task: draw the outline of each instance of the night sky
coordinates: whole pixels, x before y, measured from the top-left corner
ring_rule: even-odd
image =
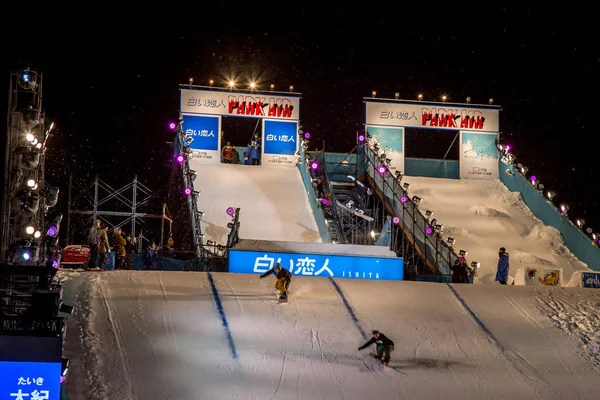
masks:
[[[473,103],[486,104],[491,96],[503,109],[500,115],[501,139],[513,146],[517,158],[551,190],[557,191],[557,202],[570,204],[570,216],[584,218],[596,231],[600,231],[600,214],[596,209],[600,193],[598,159],[599,137],[600,55],[596,25],[584,10],[544,10],[484,5],[466,10],[453,5],[437,8],[421,4],[417,7],[358,7],[351,12],[339,9],[309,9],[300,3],[244,2],[244,6],[220,3],[209,9],[193,9],[186,5],[168,9],[138,8],[135,12],[96,9],[90,11],[19,9],[0,14],[3,60],[0,78],[8,90],[9,73],[27,64],[44,73],[43,101],[47,119],[58,126],[47,150],[48,182],[65,190],[69,171],[79,179],[98,176],[115,188],[130,182],[135,174],[153,190],[164,190],[171,157],[169,123],[178,117],[178,85],[193,77],[196,84],[207,84],[210,78],[223,85],[231,75],[239,82],[255,80],[265,89],[272,83],[282,91],[292,85],[301,94],[300,115],[303,128],[314,136],[310,147],[345,152],[354,148],[356,131],[363,127],[363,99],[376,89],[378,97],[416,99],[417,93],[424,93],[424,100],[438,101],[443,93],[450,101],[463,102],[468,95]],[[418,137],[418,146],[407,148],[407,156],[441,158],[453,137]],[[257,120],[235,121],[223,128],[236,145],[245,145]],[[2,95],[1,112],[8,108]]]

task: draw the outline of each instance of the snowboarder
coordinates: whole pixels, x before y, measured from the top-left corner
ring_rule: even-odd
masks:
[[[275,284],[275,288],[280,292],[280,300],[287,300],[288,295],[288,291],[292,276],[289,270],[282,267],[278,261],[271,270],[269,270],[260,276],[260,280],[273,273],[277,279]]]
[[[497,281],[502,285],[506,285],[508,280],[510,266],[509,263],[509,255],[504,247],[499,248],[499,258],[497,268],[497,273],[495,279]]]
[[[363,345],[358,348],[359,351],[375,343],[376,345],[376,354],[375,358],[381,361],[383,365],[388,365],[390,358],[390,354],[394,349],[394,342],[384,335],[377,330],[372,330],[372,338]]]
[[[360,212],[364,212],[366,205],[365,199],[373,193],[372,190],[359,181],[354,177],[349,175],[348,178],[352,179],[356,183],[355,187],[351,189],[350,194],[352,198],[345,203],[347,207],[355,209]]]

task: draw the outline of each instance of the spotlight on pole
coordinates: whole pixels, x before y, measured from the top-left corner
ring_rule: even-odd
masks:
[[[550,200],[551,200],[555,197],[556,193],[552,191],[548,191],[546,194],[547,198]]]
[[[455,239],[451,237],[448,237],[447,240],[447,242],[451,248],[454,245],[455,241]]]
[[[577,226],[581,229],[585,223],[585,220],[581,219],[577,219],[576,222]]]
[[[569,206],[564,204],[562,204],[561,206],[560,204],[560,209],[563,214],[566,215],[568,210],[569,210]]]

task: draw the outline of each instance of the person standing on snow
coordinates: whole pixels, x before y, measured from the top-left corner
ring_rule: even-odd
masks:
[[[495,280],[501,284],[506,286],[508,279],[510,266],[509,263],[509,255],[504,247],[499,248],[499,258],[497,268],[497,272]]]
[[[231,145],[230,146],[230,142],[227,142],[225,146],[224,146],[222,150],[222,154],[223,162],[231,164],[233,160],[233,152],[235,151]]]
[[[363,345],[358,348],[359,351],[371,345],[372,344],[376,344],[376,358],[382,361],[385,366],[389,363],[391,355],[390,354],[394,349],[394,342],[386,336],[377,330],[372,330],[372,338]]]
[[[288,295],[288,291],[292,276],[289,270],[282,267],[278,261],[271,270],[269,270],[260,276],[260,280],[273,273],[277,279],[275,284],[275,288],[280,292],[280,299],[287,299]]]

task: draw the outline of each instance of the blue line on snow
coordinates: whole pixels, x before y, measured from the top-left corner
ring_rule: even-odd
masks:
[[[236,359],[237,355],[236,349],[232,334],[228,324],[224,310],[215,284],[211,273],[208,271],[208,277],[211,287],[214,299],[218,309],[227,338],[233,358]]]
[[[475,314],[467,304],[464,300],[451,285],[447,283],[447,286],[457,299],[467,311],[473,319],[496,346],[503,352],[506,351],[495,336]]]
[[[366,334],[360,325],[359,321],[355,314],[353,309],[350,305],[341,289],[337,283],[335,282],[333,278],[329,278],[336,291],[337,291],[343,302],[352,320],[364,339],[366,340],[367,336]]]

